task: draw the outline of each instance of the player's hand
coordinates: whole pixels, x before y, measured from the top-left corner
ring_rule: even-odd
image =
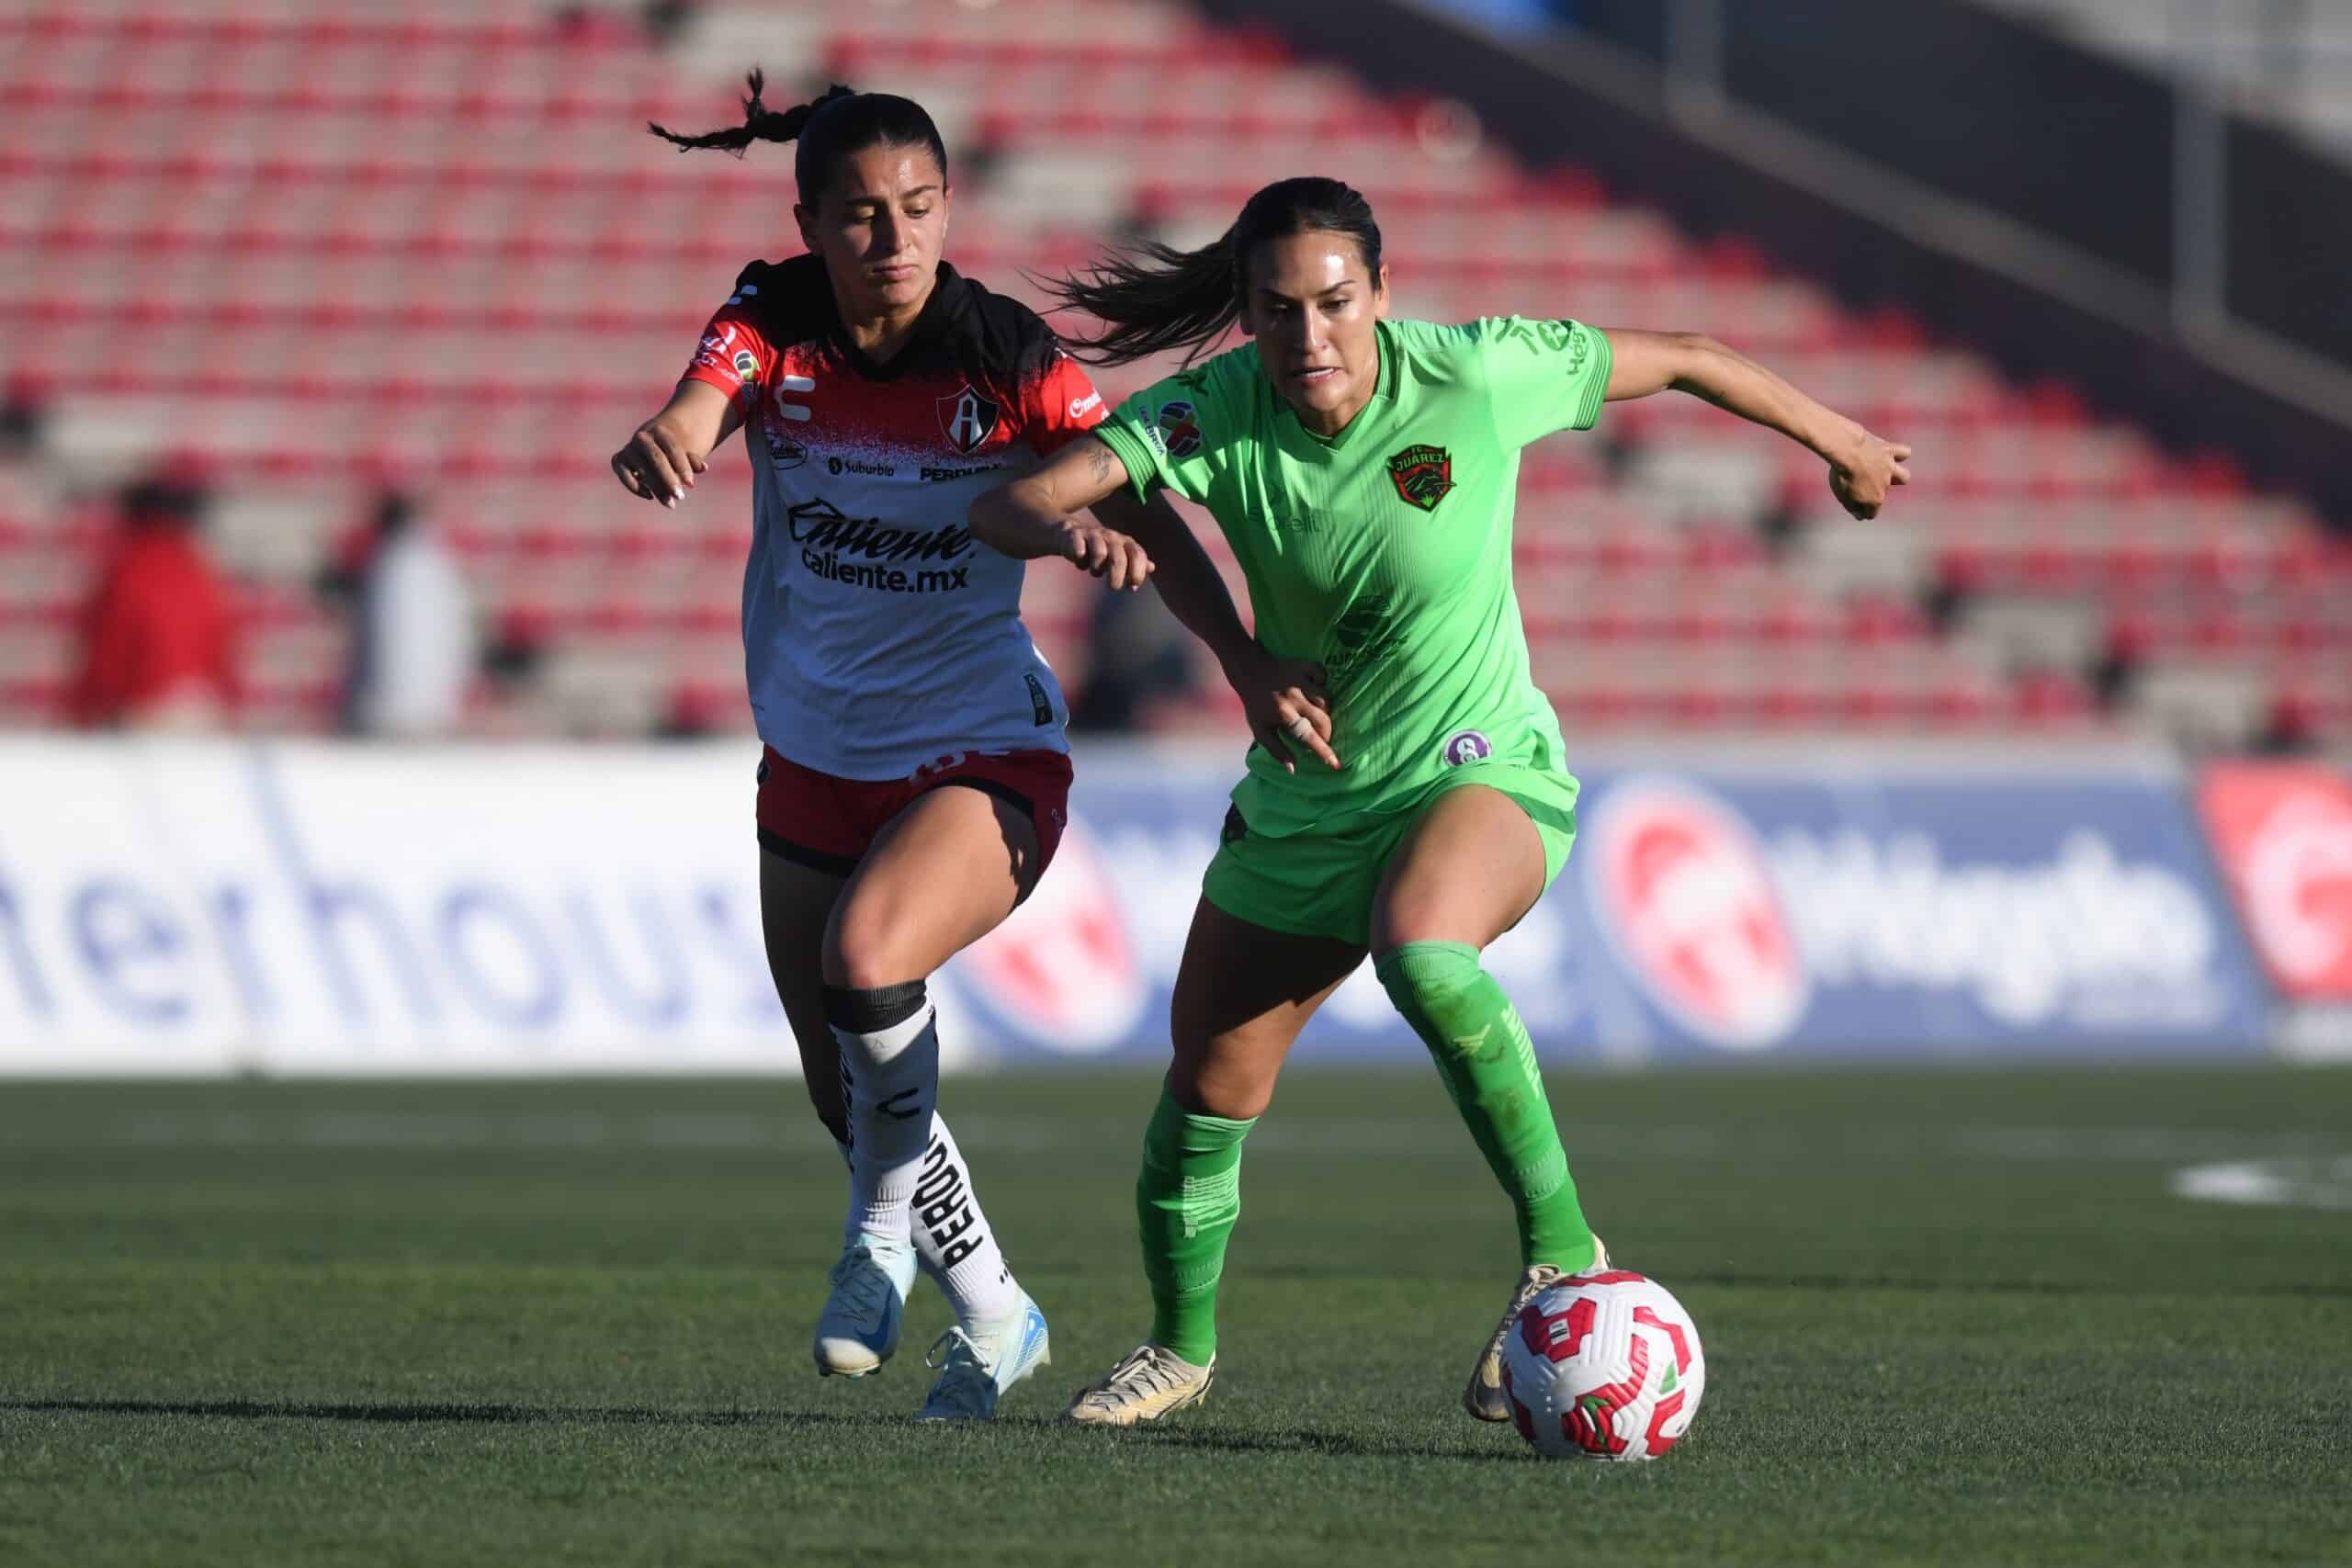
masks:
[[[1154,566],[1143,547],[1130,536],[1086,519],[1076,520],[1064,531],[1060,556],[1091,575],[1102,579],[1114,591],[1136,591],[1150,577]]]
[[[612,468],[622,484],[632,493],[673,509],[694,485],[694,476],[707,469],[707,460],[691,453],[676,434],[655,419],[639,427],[626,446],[613,456]]]
[[[1331,771],[1343,766],[1330,744],[1333,726],[1324,669],[1313,662],[1275,658],[1254,646],[1243,666],[1228,671],[1228,678],[1242,702],[1253,739],[1288,772],[1296,772],[1295,748],[1310,753]]]
[[[1913,450],[1905,444],[1887,442],[1863,429],[1856,447],[1841,461],[1832,461],[1830,483],[1835,498],[1852,517],[1864,520],[1874,517],[1888,498],[1891,488],[1910,482],[1906,465]]]

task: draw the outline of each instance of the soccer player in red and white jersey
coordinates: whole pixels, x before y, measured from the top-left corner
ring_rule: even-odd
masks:
[[[841,88],[779,114],[763,107],[756,71],[743,126],[697,138],[654,130],[684,148],[797,141],[797,223],[808,254],[744,268],[671,400],[612,459],[626,488],[667,508],[683,502],[718,442],[742,427],[754,471],[754,527],[741,606],[751,699],[763,746],[756,806],[765,945],[816,1109],[849,1156],[853,1183],[844,1245],[813,1347],[820,1373],[861,1376],[889,1359],[919,1263],[939,1281],[958,1317],[921,1419],[991,1416],[1001,1393],[1047,1359],[1046,1320],[1011,1274],[956,1143],[935,1111],[939,1048],[925,981],[947,958],[998,926],[1035,885],[1062,835],[1070,773],[1063,694],[1018,616],[1024,562],[977,545],[964,521],[978,492],[1027,470],[1105,417],[1103,399],[1033,311],[964,277],[941,259],[951,209],[946,152],[930,116],[910,99]],[[1073,530],[1064,557],[1116,590],[1139,588],[1152,563],[1126,533],[1089,521]]]

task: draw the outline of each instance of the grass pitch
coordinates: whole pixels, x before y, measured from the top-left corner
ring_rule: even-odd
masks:
[[[913,1428],[924,1346],[947,1320],[925,1286],[898,1362],[859,1383],[815,1379],[806,1347],[837,1242],[842,1172],[792,1083],[0,1085],[0,1563],[1201,1563],[2352,1562],[2352,1207],[2351,1179],[2301,1186],[2305,1205],[2234,1206],[2175,1196],[2183,1168],[2271,1161],[2223,1189],[2352,1156],[2352,1071],[1557,1077],[1552,1086],[1587,1206],[1620,1261],[1662,1279],[1696,1314],[1710,1359],[1706,1402],[1690,1440],[1652,1466],[1564,1465],[1459,1414],[1458,1386],[1514,1272],[1508,1214],[1430,1074],[1318,1071],[1305,1066],[1251,1139],[1226,1291],[1219,1390],[1206,1408],[1129,1435],[1057,1427],[1059,1401],[1137,1341],[1148,1314],[1132,1238],[1131,1182],[1151,1078],[1080,1073],[950,1081],[944,1099],[1016,1269],[1050,1314],[1056,1361],[987,1429]]]

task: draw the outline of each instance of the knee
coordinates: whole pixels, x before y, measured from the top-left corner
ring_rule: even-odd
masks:
[[[1444,888],[1426,884],[1419,886],[1392,888],[1377,900],[1371,913],[1369,945],[1376,959],[1407,944],[1462,941],[1465,924],[1457,912],[1447,907]]]
[[[1166,1079],[1170,1097],[1185,1112],[1246,1122],[1261,1116],[1270,1107],[1274,1086],[1271,1079],[1260,1080],[1205,1057],[1205,1053],[1187,1053],[1180,1046]]]
[[[1455,1009],[1449,1004],[1473,987],[1482,974],[1479,949],[1466,942],[1425,941],[1395,944],[1375,953],[1374,972],[1392,1002],[1408,1019],[1417,1022],[1443,1014],[1449,1021]]]
[[[871,897],[843,900],[828,924],[822,954],[823,978],[827,986],[857,990],[876,989],[928,977],[918,953],[918,933],[910,912],[895,900]]]

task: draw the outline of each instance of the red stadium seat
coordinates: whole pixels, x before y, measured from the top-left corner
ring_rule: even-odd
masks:
[[[734,635],[748,524],[735,475],[728,505],[657,519],[613,486],[604,460],[616,434],[653,407],[741,257],[791,249],[789,157],[674,161],[634,128],[729,120],[739,84],[715,75],[683,81],[627,16],[496,0],[451,15],[129,5],[117,11],[52,6],[0,21],[0,236],[22,265],[0,285],[0,376],[73,405],[69,443],[138,428],[210,457],[235,491],[318,497],[322,527],[391,481],[439,491],[444,538],[535,636],[722,644]],[[1574,169],[1525,172],[1485,146],[1458,161],[1460,126],[1436,107],[1294,66],[1268,33],[1216,31],[1179,9],[1118,6],[1083,34],[1023,0],[924,11],[923,32],[845,5],[794,12],[838,77],[886,76],[964,115],[949,134],[988,142],[1000,170],[1051,155],[1133,169],[1114,203],[1165,235],[1214,233],[1266,174],[1316,149],[1374,196],[1415,309],[1456,318],[1522,308],[1708,330],[1762,355],[1867,421],[1919,446],[1921,484],[1873,526],[1917,541],[1904,567],[1965,594],[2075,599],[2109,615],[2109,637],[2171,657],[2269,660],[2325,726],[2346,724],[2327,675],[2352,657],[2352,547],[2324,543],[2312,519],[2256,493],[2226,454],[2169,460],[2143,437],[2102,424],[2069,386],[2008,387],[1895,310],[1849,313],[1735,236],[1696,244]],[[1904,596],[1930,584],[1817,577],[1802,542],[1770,554],[1743,502],[1668,501],[1623,456],[1659,444],[1758,468],[1756,509],[1811,519],[1827,505],[1817,459],[1741,434],[1687,399],[1612,405],[1596,441],[1549,443],[1527,454],[1516,545],[1535,662],[1573,726],[1893,729],[2095,723],[2080,681],[1963,666]],[[958,220],[957,262],[993,280],[1078,265],[1096,252],[1095,223],[991,201],[983,178]],[[0,561],[87,549],[94,522],[0,517]],[[17,572],[0,618],[62,629],[73,595]],[[325,723],[332,693],[280,679],[257,699],[270,723]],[[1041,596],[1039,637],[1082,660],[1083,617]],[[260,597],[254,614],[276,636],[316,637],[296,600]],[[1464,194],[1509,193],[1474,226],[1458,220]],[[527,708],[485,701],[483,725],[535,723]]]

